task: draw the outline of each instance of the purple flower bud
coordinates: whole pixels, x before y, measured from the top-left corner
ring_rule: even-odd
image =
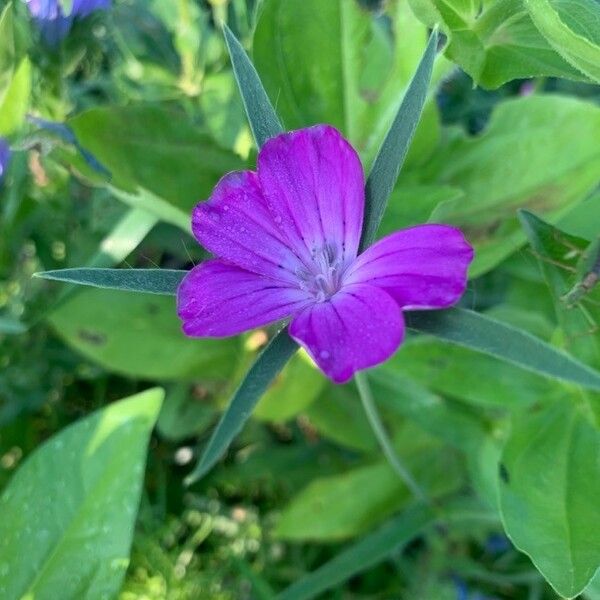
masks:
[[[91,13],[96,10],[109,8],[112,0],[74,0],[70,14],[65,14],[61,5],[60,0],[27,0],[27,4],[29,11],[40,31],[43,41],[50,46],[56,46],[68,33],[75,18],[85,18]]]
[[[8,144],[4,138],[0,138],[0,183],[9,164],[11,153]]]

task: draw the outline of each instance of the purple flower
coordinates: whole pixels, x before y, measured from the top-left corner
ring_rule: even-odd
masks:
[[[185,334],[194,337],[219,337],[230,336],[286,318],[291,318],[289,334],[308,351],[320,368],[337,384],[346,381],[357,371],[385,361],[398,347],[404,338],[403,310],[444,308],[456,303],[466,289],[467,269],[474,252],[458,228],[431,224],[408,228],[389,235],[358,255],[364,213],[364,178],[360,160],[352,147],[334,127],[321,125],[276,136],[268,141],[259,152],[257,172],[247,171],[231,173],[222,178],[208,201],[198,204],[193,213],[192,229],[199,242],[217,257],[192,268],[178,289],[178,312]]]
[[[73,0],[71,11],[68,15],[65,15],[59,0],[27,0],[28,8],[38,27],[45,43],[51,46],[56,46],[68,33],[75,17],[84,18],[92,12],[96,10],[109,8],[111,4],[111,0]]]
[[[0,183],[9,163],[11,154],[9,146],[5,139],[0,137]]]

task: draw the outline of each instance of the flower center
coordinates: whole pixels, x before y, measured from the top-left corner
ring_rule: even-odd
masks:
[[[338,250],[334,245],[327,243],[322,248],[313,248],[311,255],[312,261],[310,265],[296,269],[296,275],[298,276],[301,289],[305,290],[312,294],[317,302],[323,302],[335,294],[341,288],[342,263]]]

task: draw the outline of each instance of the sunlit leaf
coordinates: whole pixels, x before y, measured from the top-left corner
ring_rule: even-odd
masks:
[[[600,564],[600,538],[596,527],[600,519],[600,479],[598,475],[598,458],[600,454],[600,432],[577,407],[574,401],[561,401],[543,410],[515,419],[512,431],[503,452],[500,473],[500,503],[504,525],[508,534],[515,545],[530,556],[536,566],[562,597],[572,598],[578,595],[592,578]]]
[[[600,15],[597,0],[569,0],[565,1],[555,0],[524,0],[525,5],[534,24],[552,47],[570,64],[593,81],[600,82]]]
[[[71,346],[96,363],[113,372],[155,380],[187,379],[201,377],[207,380],[226,378],[234,371],[239,342],[235,338],[194,340],[183,335],[173,298],[158,295],[117,293],[110,289],[89,289],[82,290],[55,308],[48,318],[55,331]]]
[[[163,396],[162,390],[155,388],[113,404],[64,429],[38,448],[16,473],[0,498],[0,592],[1,598],[60,598],[66,600],[113,597],[118,593],[128,565],[130,548],[143,480],[148,440],[158,414]]]
[[[440,25],[449,38],[446,55],[461,66],[478,84],[488,88],[495,88],[514,79],[538,76],[550,76],[586,80],[582,73],[562,58],[545,39],[533,23],[522,0],[497,0],[490,2],[473,2],[461,0],[409,0],[409,4],[419,18],[429,26]]]

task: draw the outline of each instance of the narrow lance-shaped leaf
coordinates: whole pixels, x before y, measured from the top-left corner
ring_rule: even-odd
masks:
[[[285,329],[277,334],[263,351],[249,370],[233,397],[230,404],[218,424],[193,472],[185,479],[188,485],[192,484],[208,472],[224,453],[249,417],[256,404],[270,383],[297,350],[298,346],[289,336]]]
[[[368,182],[365,228],[363,232],[363,244],[372,242],[383,213],[387,199],[394,185],[419,119],[426,96],[437,45],[437,31],[433,32],[423,58],[401,104],[400,108],[373,167],[370,189],[376,190],[375,196],[370,198]],[[276,337],[250,370],[223,417],[194,471],[188,478],[188,483],[195,481],[207,472],[226,449],[249,417],[252,410],[270,383],[299,346],[289,337],[286,329]],[[231,31],[224,25],[224,32],[238,84],[258,148],[270,137],[282,131],[281,125],[270,102],[254,67]],[[370,228],[373,232],[364,235]]]
[[[556,379],[577,384],[585,388],[600,390],[600,373],[567,354],[528,333],[491,318],[466,309],[456,308],[442,311],[424,311],[406,312],[405,317],[409,328],[494,357],[533,372]],[[170,295],[175,295],[179,283],[186,271],[150,269],[66,269],[35,274],[44,278],[128,291],[138,291]],[[276,336],[288,338],[285,344],[281,341],[281,349],[290,346],[297,347],[284,329]],[[265,372],[272,378],[263,384],[261,394],[278,372],[271,369]],[[266,373],[259,369],[260,377]],[[258,389],[254,382],[251,389]],[[278,369],[284,368],[284,361]]]
[[[105,288],[126,291],[142,292],[166,295],[172,295],[176,293],[177,287],[187,272],[182,270],[160,269],[121,269],[99,268],[67,268],[69,269],[56,270],[34,273],[35,277],[51,280],[84,285],[100,288]]]
[[[361,245],[364,250],[374,241],[376,233],[383,216],[388,199],[393,189],[419,121],[426,98],[437,48],[438,34],[435,28],[431,35],[426,49],[403,99],[395,118],[374,162],[366,183],[366,192],[365,214]]]
[[[408,327],[421,332],[430,334],[447,341],[490,355],[528,370],[557,379],[580,385],[586,388],[600,390],[600,373],[528,333],[470,310],[455,308],[442,311],[430,311],[410,312],[405,315]]]
[[[393,519],[376,531],[350,547],[316,570],[293,584],[278,596],[276,600],[307,600],[315,597],[356,574],[376,564],[386,558],[391,552],[407,543],[427,527],[433,524],[436,518],[430,509],[422,505],[417,505]]]
[[[299,346],[289,337],[286,328],[278,333],[249,370],[228,406],[194,470],[185,481],[188,485],[196,481],[208,472],[226,450],[250,416],[253,409],[271,382],[297,350]],[[262,146],[266,140],[282,132],[283,128],[258,76],[256,70],[241,45],[227,25],[223,25],[223,30],[235,76],[253,134],[258,148]]]
[[[223,31],[237,83],[240,91],[251,129],[258,148],[262,146],[268,139],[282,132],[283,128],[277,115],[268,97],[256,70],[240,43],[225,23]]]

